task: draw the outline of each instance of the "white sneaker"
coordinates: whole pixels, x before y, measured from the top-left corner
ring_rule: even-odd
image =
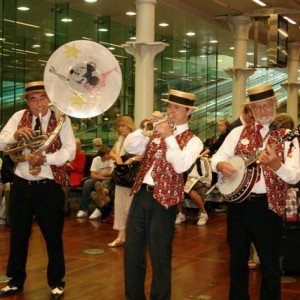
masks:
[[[205,225],[208,219],[208,215],[206,214],[200,213],[198,223],[197,221],[197,225],[202,226],[200,225]]]
[[[97,207],[91,215],[90,215],[89,219],[92,220],[96,219],[101,218],[101,214],[102,215],[100,210],[99,210]]]
[[[88,215],[88,213],[86,211],[80,210],[79,210],[77,214],[77,218],[81,218],[89,216]]]
[[[178,213],[176,217],[175,224],[178,225],[186,221],[186,218],[184,214],[180,213]]]

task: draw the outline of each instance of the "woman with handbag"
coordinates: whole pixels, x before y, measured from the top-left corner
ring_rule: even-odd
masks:
[[[130,195],[131,189],[130,187],[123,186],[116,184],[115,188],[114,211],[114,222],[113,229],[117,230],[118,234],[115,240],[107,245],[110,247],[116,247],[124,245],[125,241],[125,230],[128,212],[131,204],[132,196]],[[134,156],[129,158],[125,155],[126,153],[124,146],[124,141],[127,135],[135,130],[134,122],[132,118],[128,116],[123,116],[117,119],[116,126],[118,134],[118,137],[109,155],[114,159],[116,164],[119,165],[126,163],[127,164],[134,162],[135,158]]]

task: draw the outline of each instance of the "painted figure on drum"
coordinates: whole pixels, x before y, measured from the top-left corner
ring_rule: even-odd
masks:
[[[282,128],[277,128],[273,123],[276,113],[277,95],[270,84],[264,84],[247,89],[249,98],[247,102],[251,107],[255,120],[254,124],[243,125],[236,128],[231,131],[218,151],[212,158],[211,162],[212,170],[217,172],[224,178],[220,191],[223,188],[233,195],[228,204],[228,217],[227,221],[230,252],[230,300],[244,300],[249,299],[248,286],[249,271],[248,264],[250,244],[253,242],[257,250],[262,270],[262,283],[260,291],[260,300],[267,299],[277,300],[281,299],[280,274],[280,267],[279,263],[282,219],[287,191],[287,184],[296,184],[300,179],[299,145],[296,137],[300,134],[298,129],[293,132]],[[234,201],[234,194],[241,194],[241,190],[247,190],[243,197],[239,197],[238,201]],[[292,155],[287,155],[291,143],[293,143]]]

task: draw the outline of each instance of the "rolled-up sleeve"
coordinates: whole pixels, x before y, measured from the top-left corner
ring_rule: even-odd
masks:
[[[191,166],[196,160],[199,154],[203,148],[203,143],[199,138],[195,136],[190,139],[186,146],[181,150],[174,135],[164,139],[167,146],[167,150],[166,155],[167,161],[171,163],[176,173],[180,174],[188,170]]]
[[[62,144],[62,146],[57,152],[45,154],[47,159],[47,164],[49,165],[53,165],[60,166],[64,164],[68,161],[72,161],[75,157],[76,151],[76,145],[72,128],[70,120],[67,116],[62,127],[59,134]]]
[[[141,129],[137,129],[126,137],[124,141],[124,147],[128,153],[138,155],[143,155],[145,151],[147,145],[149,141],[149,138],[143,135],[143,134]]]

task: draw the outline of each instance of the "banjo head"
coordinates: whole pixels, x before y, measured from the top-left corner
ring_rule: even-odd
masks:
[[[242,181],[243,180],[246,169],[245,163],[243,159],[238,156],[234,156],[236,157],[231,158],[228,162],[233,165],[236,170],[236,172],[234,176],[231,180],[225,180],[227,181],[218,187],[221,194],[223,194],[226,198],[226,195],[230,195],[239,188]]]
[[[103,46],[96,42],[83,40],[76,40],[71,42],[64,44],[53,53],[47,62],[44,72],[44,83],[46,91],[50,100],[54,106],[67,115],[77,118],[90,118],[101,114],[109,109],[117,99],[121,90],[122,78],[121,70],[118,62],[112,53]]]

